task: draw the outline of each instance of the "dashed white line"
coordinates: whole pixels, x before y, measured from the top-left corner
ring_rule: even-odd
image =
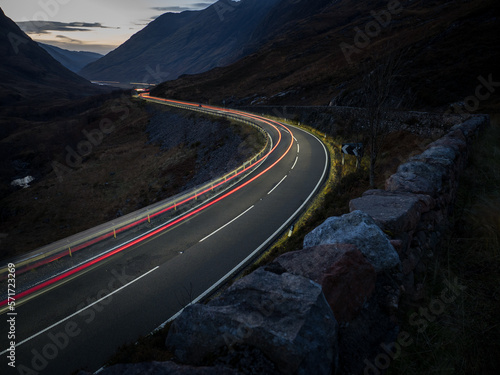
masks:
[[[96,301],[88,305],[72,314],[61,320],[44,329],[22,341],[16,344],[16,348],[38,336],[79,314],[85,310],[97,304],[116,293],[132,284],[154,271],[160,267],[156,265],[156,267],[147,272],[135,279],[119,288]],[[9,350],[6,350],[2,352],[0,354],[1,356]]]
[[[268,195],[272,193],[287,177],[287,175],[285,175],[281,181],[272,189],[268,192]]]
[[[290,218],[256,249],[225,275],[204,292],[197,297],[185,307],[181,308],[177,313],[173,315],[167,320],[155,329],[152,333],[164,328],[168,323],[176,319],[184,310],[188,306],[197,303],[215,290],[245,264],[251,260],[256,254],[260,253],[265,246],[276,236],[283,231],[284,228],[290,224],[291,220],[303,210],[322,183],[327,173],[328,162],[327,164],[328,157],[328,153],[323,143],[315,136],[311,135],[313,137],[320,143],[323,149],[325,157],[325,163],[322,176],[321,177],[314,188],[306,199],[298,209],[294,212]],[[99,370],[96,374],[104,369],[104,367]]]
[[[210,237],[224,228],[232,223],[245,214],[249,211],[254,207],[254,205],[252,206],[242,213],[235,218],[230,221],[218,229],[202,239],[198,242],[202,242]]]
[[[297,144],[297,153],[301,152],[300,151],[300,146],[298,142]]]
[[[291,168],[293,170],[298,160],[298,156],[297,156],[294,163]]]

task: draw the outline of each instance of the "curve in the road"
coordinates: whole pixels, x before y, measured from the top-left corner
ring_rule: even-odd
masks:
[[[220,197],[211,200],[207,203],[194,210],[182,215],[177,219],[160,226],[156,229],[148,232],[143,235],[124,244],[122,246],[116,247],[111,251],[47,280],[16,295],[16,300],[19,301],[57,283],[66,279],[126,249],[152,237],[202,211],[214,204],[224,199],[252,182],[266,173],[282,160],[291,148],[293,143],[293,139],[284,153],[270,166],[243,184],[232,189]],[[264,158],[266,158],[274,152],[281,142],[281,131],[271,122],[257,116],[236,111],[224,110],[223,112],[236,114],[240,116],[255,119],[265,123],[274,128],[278,131],[279,136],[278,140],[273,147]],[[185,105],[189,108],[190,103],[174,101],[170,101],[159,98],[151,98],[155,100],[160,100],[166,103],[171,102]],[[6,299],[0,302],[0,308],[7,305],[10,300]],[[255,166],[251,165],[238,174],[241,174]],[[215,107],[204,107],[214,110],[222,110]],[[140,95],[147,100],[151,97],[144,95]],[[162,212],[173,209],[173,206],[162,211]],[[290,130],[282,125],[288,131],[292,134]],[[213,188],[208,188],[207,191],[211,190]],[[258,164],[259,160],[254,163]]]
[[[244,115],[274,127],[274,138],[286,138],[254,173],[225,193],[183,219],[162,228],[155,228],[147,238],[93,264],[80,274],[69,276],[65,287],[49,288],[42,298],[35,298],[19,308],[19,314],[27,319],[18,329],[18,355],[20,363],[33,367],[40,365],[40,356],[45,356],[45,365],[37,372],[49,374],[64,373],[87,366],[97,370],[119,345],[152,331],[164,322],[166,317],[175,315],[179,312],[177,291],[190,287],[189,295],[194,296],[182,306],[198,300],[218,286],[262,250],[293,221],[318,190],[327,173],[328,157],[325,147],[317,138],[297,129],[296,137],[300,139],[301,147],[288,126],[258,116],[234,111],[234,115]],[[52,339],[62,332],[71,333],[77,329],[79,334],[71,337],[52,360],[47,360],[52,352],[44,352],[48,348],[55,348]],[[222,113],[230,110],[209,107]],[[295,141],[297,154],[291,153]],[[5,327],[1,326],[0,335],[4,335]],[[122,270],[119,275],[113,270]]]

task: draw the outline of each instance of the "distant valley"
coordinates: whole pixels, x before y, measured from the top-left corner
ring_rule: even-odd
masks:
[[[104,56],[98,53],[83,51],[71,51],[54,46],[42,43],[39,43],[40,46],[49,53],[52,57],[58,61],[64,66],[75,73],[79,73],[82,68],[91,63]]]

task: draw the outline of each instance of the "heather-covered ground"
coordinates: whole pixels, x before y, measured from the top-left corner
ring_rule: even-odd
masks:
[[[263,145],[260,133],[252,128],[233,124],[228,121],[191,115],[162,106],[136,101],[125,95],[118,96],[87,106],[58,108],[59,114],[41,114],[35,118],[21,119],[12,115],[9,119],[10,131],[1,141],[3,154],[2,163],[0,213],[0,258],[7,258],[28,251],[110,220],[171,196],[223,174],[247,160],[252,153]],[[35,178],[28,189],[10,187],[11,180],[29,175]]]

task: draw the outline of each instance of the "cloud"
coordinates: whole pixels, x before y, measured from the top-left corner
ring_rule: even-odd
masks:
[[[91,31],[91,29],[99,28],[102,29],[108,29],[113,28],[105,26],[100,23],[74,22],[66,23],[62,22],[50,21],[24,21],[22,22],[17,22],[17,24],[23,31],[27,33],[38,34],[47,34],[51,31],[60,31],[64,32],[79,31]]]
[[[68,36],[60,35],[56,35],[56,39],[57,38],[63,42],[63,43],[68,44],[68,43],[71,44],[83,45],[84,43],[83,41],[67,37]]]
[[[163,13],[168,12],[181,12],[189,10],[199,10],[204,9],[213,4],[216,1],[211,1],[213,2],[206,2],[192,3],[191,5],[183,6],[177,6],[155,7],[150,8],[152,9]]]
[[[87,42],[77,40],[63,36],[57,35],[56,39],[46,40],[39,40],[35,38],[35,41],[50,45],[57,46],[57,47],[72,51],[82,51],[95,52],[104,55],[118,47],[117,45],[103,44]]]

